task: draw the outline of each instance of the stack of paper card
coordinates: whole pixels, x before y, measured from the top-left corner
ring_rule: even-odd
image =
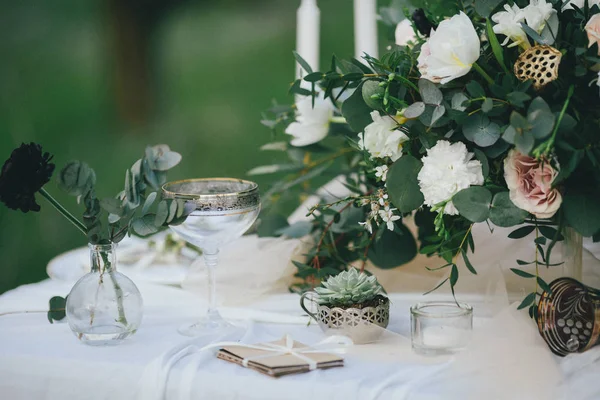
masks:
[[[310,366],[307,361],[293,354],[283,354],[275,349],[273,350],[265,350],[246,347],[242,344],[238,346],[227,346],[219,350],[217,357],[224,360],[235,363],[239,365],[244,365],[244,360],[247,360],[247,367],[272,377],[278,377],[291,374],[302,373],[310,371]],[[301,355],[312,360],[316,363],[316,367],[323,369],[343,366],[344,360],[337,355],[324,352],[303,352],[302,349],[306,350],[308,346],[295,341],[293,343],[293,349],[298,350]],[[286,338],[270,343],[277,346],[286,346]],[[266,344],[259,344],[258,347],[264,347]]]

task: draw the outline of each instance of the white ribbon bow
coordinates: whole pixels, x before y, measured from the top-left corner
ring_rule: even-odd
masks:
[[[344,354],[347,348],[353,345],[353,341],[349,338],[345,336],[331,336],[319,342],[314,345],[301,348],[294,348],[294,340],[289,334],[284,337],[285,341],[285,345],[279,345],[271,343],[266,343],[254,345],[245,344],[237,342],[221,342],[208,345],[200,349],[200,351],[221,347],[232,346],[268,351],[269,353],[252,357],[244,358],[242,362],[243,367],[248,367],[248,362],[256,360],[284,355],[292,355],[307,363],[311,371],[317,369],[317,362],[303,354],[318,353],[327,353]]]

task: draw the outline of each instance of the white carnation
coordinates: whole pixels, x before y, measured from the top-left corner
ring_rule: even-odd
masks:
[[[333,106],[330,101],[325,100],[322,92],[316,96],[313,108],[312,96],[306,96],[296,103],[297,110],[296,115],[296,121],[291,123],[284,132],[294,137],[291,141],[291,145],[300,147],[305,146],[319,142],[326,137],[329,131],[330,123],[333,116]]]
[[[441,139],[431,148],[427,150],[427,155],[422,158],[423,166],[418,175],[419,185],[424,196],[426,205],[432,207],[444,202],[448,202],[444,210],[444,214],[458,215],[458,212],[451,201],[452,197],[461,190],[468,188],[472,185],[482,185],[484,181],[481,162],[477,160],[473,160],[474,154],[469,152],[463,142],[452,143]]]
[[[402,156],[402,144],[409,140],[408,136],[401,131],[397,129],[397,123],[390,116],[381,116],[378,111],[373,111],[371,115],[373,122],[366,127],[364,133],[359,133],[359,146],[363,149],[367,150],[371,155],[371,159],[390,157],[394,162]]]

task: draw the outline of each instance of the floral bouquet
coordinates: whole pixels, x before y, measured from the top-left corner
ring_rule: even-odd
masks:
[[[447,281],[453,290],[460,276],[456,260],[462,257],[468,270],[477,273],[467,256],[474,251],[473,224],[486,222],[491,227],[517,227],[508,237],[519,240],[535,232],[535,261],[516,260],[514,272],[522,277],[535,279],[535,288],[520,305],[534,315],[538,288],[547,289],[547,283],[537,274],[538,266],[550,267],[550,255],[555,244],[571,230],[586,237],[600,238],[600,137],[599,76],[600,8],[598,0],[523,0],[449,1],[413,0],[401,6],[381,9],[382,20],[395,28],[396,44],[379,59],[364,54],[363,61],[333,58],[328,72],[313,71],[297,53],[295,57],[307,75],[290,85],[297,102],[292,107],[275,105],[262,121],[275,131],[284,130],[292,140],[268,144],[262,149],[288,152],[289,162],[255,168],[251,173],[287,173],[267,194],[269,210],[258,230],[263,234],[312,235],[315,241],[305,263],[296,263],[301,282],[292,288],[301,292],[329,276],[368,260],[380,268],[392,268],[409,262],[416,254],[437,255],[446,261],[435,269],[448,269]],[[351,195],[310,209],[313,221],[288,225],[278,213],[282,202],[300,190],[303,196],[314,193],[313,187],[322,184],[322,177],[341,175]],[[415,215],[420,245],[403,223],[404,216]],[[536,275],[520,270],[519,265],[535,265]]]

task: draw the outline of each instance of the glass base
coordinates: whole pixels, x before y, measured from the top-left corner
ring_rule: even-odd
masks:
[[[228,331],[235,330],[236,326],[226,321],[217,314],[204,317],[196,323],[183,325],[178,330],[179,333],[185,336],[193,337],[207,335],[216,335],[224,333]]]
[[[84,332],[74,332],[82,343],[93,346],[105,346],[118,345],[130,336],[134,334],[137,330],[127,330],[121,325],[105,325],[103,326],[95,326]]]
[[[427,356],[437,356],[452,355],[465,350],[466,347],[435,347],[417,346],[413,345],[412,348],[414,352],[420,355]]]

